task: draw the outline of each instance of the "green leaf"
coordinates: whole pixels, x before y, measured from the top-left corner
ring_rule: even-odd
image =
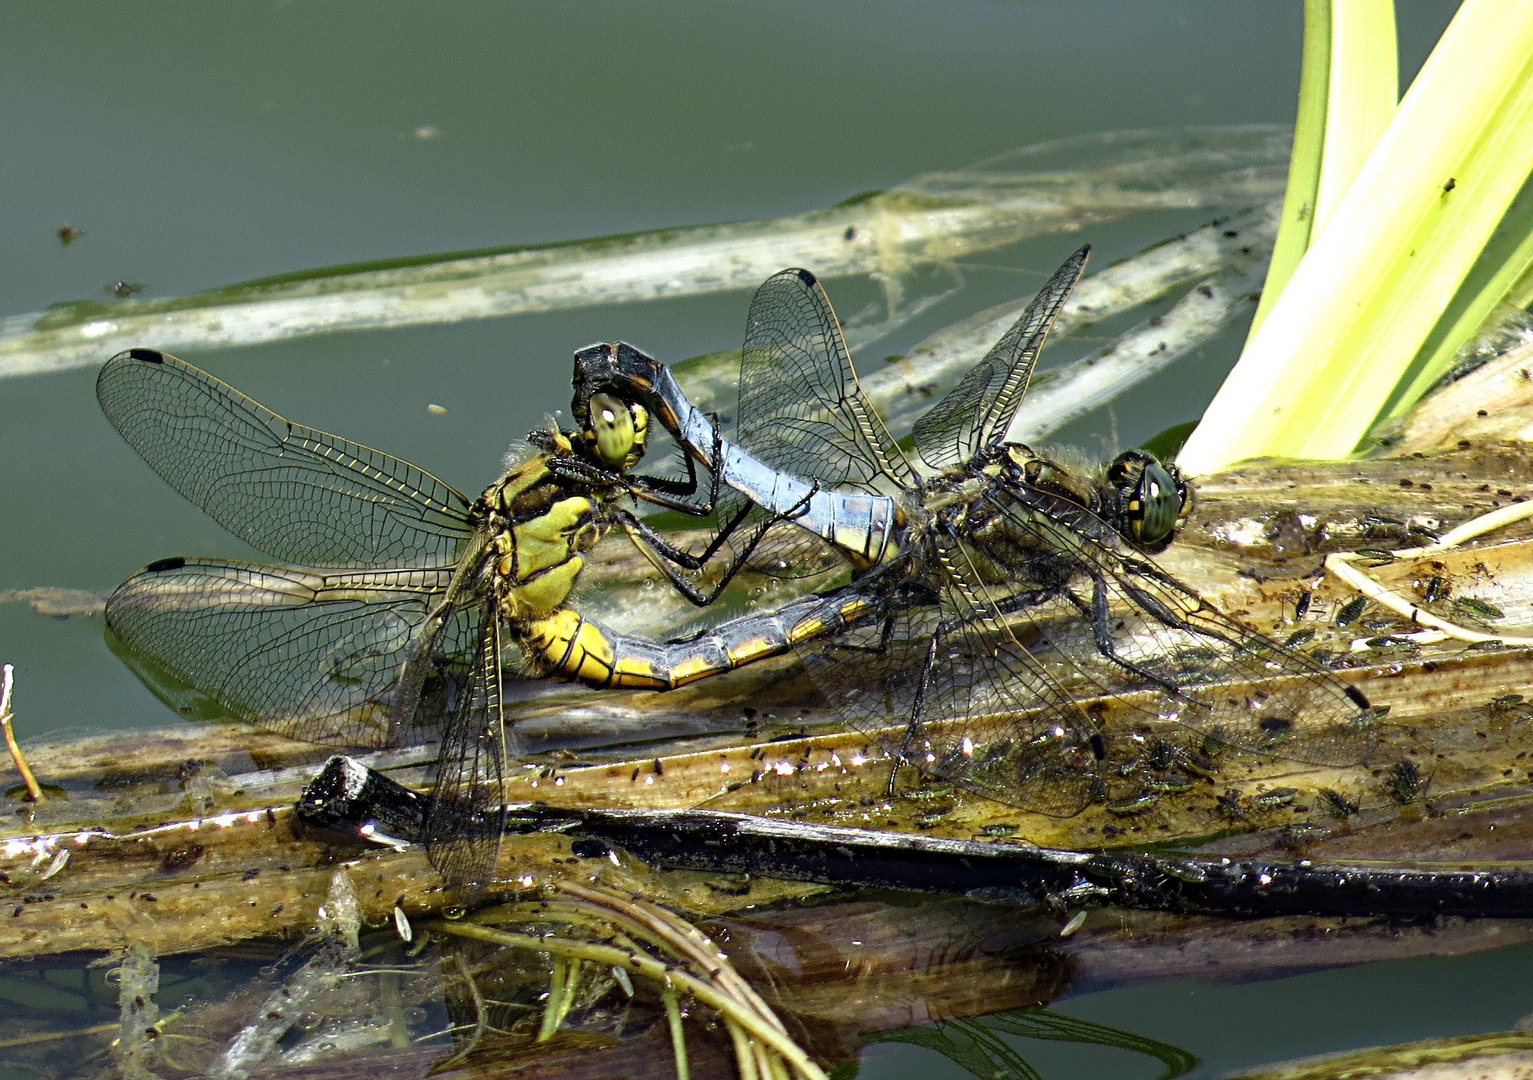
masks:
[[[1319,232],[1181,454],[1181,463],[1191,473],[1206,473],[1251,456],[1339,458],[1353,454],[1380,417],[1404,410],[1472,331],[1475,315],[1489,310],[1526,270],[1525,228],[1506,214],[1533,168],[1533,8],[1510,0],[1466,0],[1422,69],[1380,140]],[[1504,222],[1503,258],[1492,257],[1481,288],[1470,285],[1465,300],[1454,302]],[[1436,332],[1445,310],[1450,326]]]

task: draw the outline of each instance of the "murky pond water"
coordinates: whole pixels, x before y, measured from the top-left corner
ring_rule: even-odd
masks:
[[[7,204],[0,226],[0,314],[24,314],[130,282],[156,298],[318,266],[465,249],[562,241],[651,228],[793,215],[1050,138],[1123,128],[1291,121],[1301,38],[1297,4],[967,1],[938,5],[840,0],[830,3],[368,5],[318,8],[278,3],[225,10],[174,2],[81,10],[40,4],[0,15],[0,168]],[[468,492],[491,479],[507,445],[567,401],[570,351],[592,340],[627,339],[668,360],[738,345],[748,294],[726,292],[643,304],[592,307],[423,327],[317,336],[187,357],[285,414],[419,462]],[[156,479],[99,416],[90,367],[0,381],[0,592],[48,587],[105,592],[137,567],[170,554],[241,555],[240,545]],[[1215,1070],[1331,1048],[1503,1027],[1533,1007],[1522,972],[1525,948],[1453,960],[1404,960],[1235,988],[1192,983],[1108,991],[1064,1002],[1062,1010],[1191,1048]],[[171,716],[106,650],[98,617],[48,619],[13,601],[0,604],[0,660],[17,664],[19,722],[29,736],[75,729],[158,727]],[[1068,249],[1089,239],[1100,267],[1210,219],[1206,211],[1162,211],[1006,247],[962,264],[967,286],[876,345],[894,353],[968,313],[1032,291]],[[1201,410],[1239,344],[1232,333],[1115,408],[1099,410],[1064,433],[1094,453],[1132,444]],[[1455,7],[1437,2],[1403,5],[1400,38],[1408,76]],[[1154,1075],[1152,1063],[1076,1057],[1054,1045],[1036,1057],[1048,1076]],[[940,1074],[924,1050],[881,1047],[867,1053],[864,1075]],[[849,282],[847,297],[871,296],[867,282]],[[65,223],[83,231],[67,246],[57,236]]]

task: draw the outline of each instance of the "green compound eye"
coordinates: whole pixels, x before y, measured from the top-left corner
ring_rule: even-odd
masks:
[[[599,393],[592,396],[589,403],[590,413],[586,437],[599,461],[613,468],[627,468],[636,443],[635,419],[628,405],[613,395]]]
[[[1137,488],[1140,510],[1134,522],[1134,530],[1140,542],[1150,545],[1158,544],[1170,537],[1176,529],[1184,504],[1181,488],[1166,469],[1157,462],[1146,464]]]
[[[1151,455],[1138,450],[1124,452],[1108,468],[1107,481],[1116,492],[1115,500],[1119,515],[1117,525],[1121,533],[1133,543],[1149,551],[1158,551],[1166,546],[1180,527],[1188,508],[1189,493],[1175,466],[1164,466]]]

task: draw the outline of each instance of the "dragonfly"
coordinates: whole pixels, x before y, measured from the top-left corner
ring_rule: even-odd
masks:
[[[1139,710],[1222,744],[1318,765],[1351,766],[1365,759],[1379,738],[1368,697],[1314,660],[1235,621],[1153,562],[1184,522],[1192,496],[1178,470],[1139,450],[1126,451],[1093,476],[1006,437],[1049,331],[1085,267],[1089,246],[1066,261],[985,357],[915,423],[912,440],[920,472],[899,448],[860,386],[829,298],[812,272],[791,268],[768,279],[752,298],[742,359],[735,441],[720,438],[713,418],[692,407],[668,370],[634,349],[607,351],[610,366],[589,378],[588,390],[631,394],[681,437],[690,454],[760,512],[752,536],[787,521],[811,542],[840,550],[855,571],[835,594],[842,602],[808,633],[790,634],[801,660],[848,725],[881,742],[893,759],[1002,802],[1063,818],[1104,797],[1108,771],[1104,731],[1079,700],[1094,695],[1153,700]]]
[[[788,629],[826,602],[802,601],[779,617],[752,617],[687,641],[655,642],[624,635],[579,614],[568,599],[593,546],[611,529],[623,528],[695,603],[711,599],[689,581],[720,547],[693,555],[673,546],[628,509],[634,499],[699,516],[712,513],[718,486],[703,487],[691,458],[684,480],[634,473],[650,442],[651,414],[634,399],[590,389],[577,375],[579,425],[532,432],[527,450],[474,499],[421,468],[375,449],[288,420],[205,372],[161,351],[138,348],[111,357],[97,379],[98,400],[109,421],[165,481],[233,533],[282,565],[177,556],[152,563],[114,590],[106,607],[106,623],[125,645],[208,695],[240,719],[299,740],[351,747],[396,746],[441,736],[437,777],[424,837],[429,857],[463,899],[473,900],[492,883],[503,824],[502,781],[516,741],[505,718],[507,666],[517,658],[528,674],[606,687],[670,689],[788,649]],[[587,363],[612,362],[599,348],[582,351]]]

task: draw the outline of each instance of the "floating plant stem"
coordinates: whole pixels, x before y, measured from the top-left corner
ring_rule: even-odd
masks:
[[[678,1080],[690,1080],[690,1071],[682,1017],[679,1001],[674,986],[667,980],[662,988],[661,995],[666,1015]]]
[[[7,663],[0,667],[0,724],[10,755],[22,778],[31,801],[37,803],[44,801],[44,794],[29,765],[14,733],[12,703],[14,683],[14,665]]]
[[[568,1013],[578,969],[586,963],[614,967],[632,977],[648,978],[660,986],[681,1075],[686,1075],[687,1063],[678,995],[685,994],[719,1011],[733,1035],[737,1030],[736,1047],[742,1075],[780,1076],[785,1068],[805,1080],[824,1080],[824,1073],[792,1039],[779,1019],[703,933],[655,904],[566,881],[557,884],[558,893],[546,903],[509,905],[480,911],[473,919],[433,924],[439,932],[549,954],[554,958],[554,974],[539,1039],[548,1038]],[[535,921],[541,925],[565,923],[584,937],[504,931],[484,924],[491,920]],[[651,949],[669,955],[670,959],[651,954]]]

